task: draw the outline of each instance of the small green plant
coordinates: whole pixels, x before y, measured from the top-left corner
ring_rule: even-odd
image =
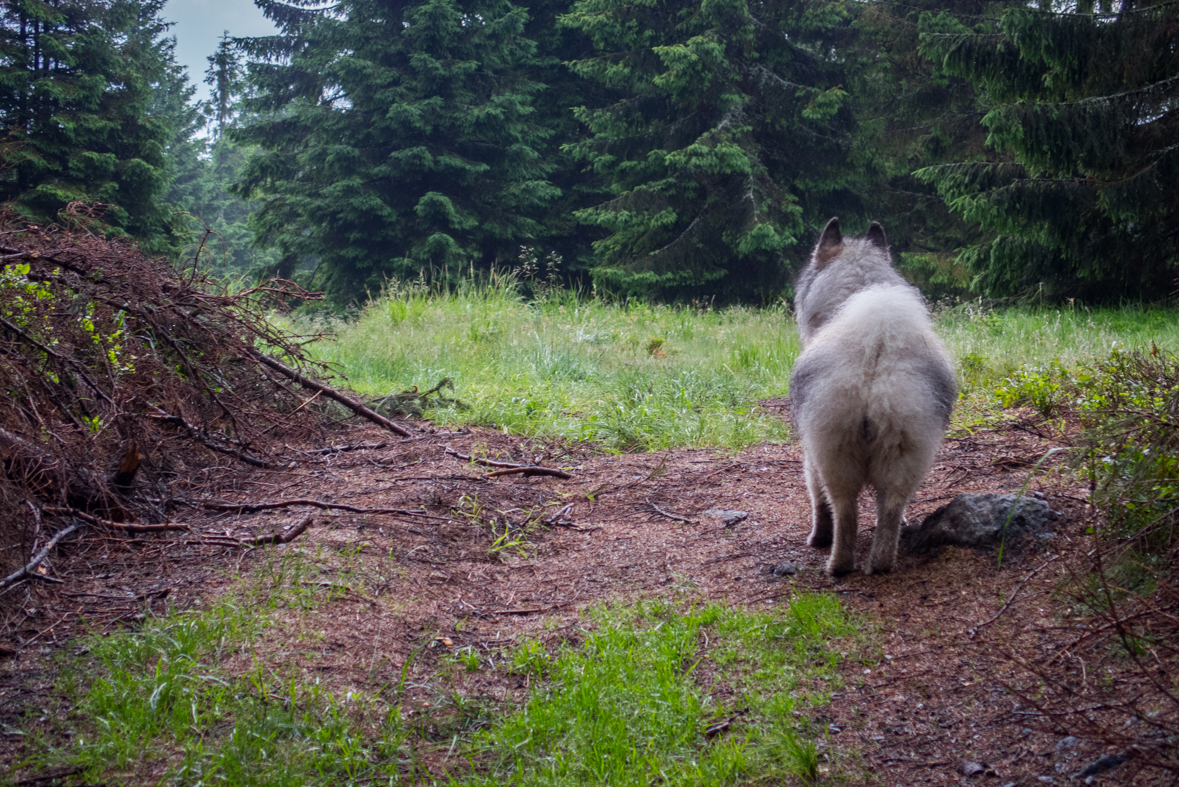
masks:
[[[1062,368],[1057,360],[1045,367],[1021,367],[1008,376],[995,391],[996,397],[1005,408],[1020,404],[1028,404],[1044,417],[1053,417],[1066,408],[1071,400],[1072,385],[1066,370]]]
[[[530,532],[538,525],[538,519],[528,517],[526,511],[524,525],[516,525],[512,523],[507,512],[497,511],[489,511],[478,499],[477,495],[463,495],[452,513],[463,516],[482,527],[487,529],[492,539],[489,551],[492,555],[502,552],[510,552],[525,556],[528,552]]]
[[[1125,535],[1151,528],[1169,542],[1179,521],[1179,421],[1179,358],[1153,345],[1148,348],[1128,350],[1116,346],[1107,357],[1094,363],[1091,368],[1078,375],[1078,409],[1083,423],[1081,470],[1094,485],[1094,500],[1103,508],[1116,533]]]
[[[35,315],[56,298],[48,283],[28,279],[31,268],[27,263],[13,263],[0,267],[0,315],[23,327],[28,325]],[[55,277],[61,274],[59,269],[54,269],[51,275]],[[48,330],[49,325],[46,319],[43,329]]]
[[[791,730],[776,731],[770,741],[769,745],[780,752],[780,758],[788,772],[809,784],[814,783],[819,779],[821,762],[817,745],[813,738],[801,737]]]

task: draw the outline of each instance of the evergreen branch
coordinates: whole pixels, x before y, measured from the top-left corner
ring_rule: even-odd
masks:
[[[810,88],[806,86],[788,81],[761,64],[753,64],[746,67],[750,74],[761,77],[761,82],[772,81],[779,87],[783,89],[794,89],[798,90]]]
[[[1085,13],[1074,11],[1057,12],[1040,9],[1023,9],[1029,12],[1044,16],[1051,16],[1069,18],[1104,19],[1121,19],[1132,14],[1144,14],[1153,12],[1170,6],[1179,4],[1179,0],[1168,0],[1150,6],[1139,8],[1124,9],[1113,13]],[[865,5],[899,8],[919,12],[926,12],[930,10],[928,6],[918,6],[905,3],[874,0],[870,3],[861,3]],[[997,16],[991,15],[952,13],[953,18],[961,20],[974,20],[997,21]]]
[[[695,229],[709,211],[706,205],[693,220],[677,237],[661,248],[651,252],[649,255],[653,260],[663,256],[671,250],[678,247],[688,240]]]
[[[1179,83],[1179,74],[1148,85],[1119,93],[1061,102],[1045,103],[1040,105],[1048,107],[1059,107],[1089,103],[1107,102],[1122,98],[1152,91],[1163,86]]]

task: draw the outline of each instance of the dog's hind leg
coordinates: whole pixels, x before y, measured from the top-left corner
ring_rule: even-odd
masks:
[[[809,457],[804,456],[804,470],[807,487],[812,505],[812,530],[807,540],[808,545],[815,548],[826,548],[831,546],[832,542],[833,521],[832,510],[822,483],[814,466]]]
[[[868,563],[864,571],[869,574],[890,572],[895,565],[904,510],[909,494],[907,490],[902,497],[895,489],[884,488],[878,490],[876,495],[877,509],[876,528]]]
[[[834,520],[834,536],[831,553],[827,567],[828,573],[835,577],[852,572],[855,568],[855,550],[858,522],[858,488],[849,487],[829,488],[828,493]]]

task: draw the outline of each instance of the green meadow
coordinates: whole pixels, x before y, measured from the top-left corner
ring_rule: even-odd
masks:
[[[761,442],[789,440],[789,430],[779,417],[756,406],[759,400],[788,396],[790,370],[801,348],[787,306],[722,308],[615,303],[561,291],[526,300],[509,277],[492,284],[466,284],[445,292],[419,285],[396,285],[348,320],[293,321],[298,331],[328,331],[334,337],[313,345],[314,356],[336,364],[355,390],[374,397],[417,387],[425,391],[448,379],[454,386],[444,392],[462,403],[433,406],[427,415],[440,425],[475,424],[526,436],[590,441],[612,451],[633,452],[678,447],[701,447],[736,450]],[[1109,354],[1112,348],[1157,345],[1179,351],[1179,321],[1175,311],[1129,306],[1116,309],[993,309],[972,301],[937,313],[936,326],[956,360],[966,412],[989,408],[1011,375],[1022,369],[1068,369]]]

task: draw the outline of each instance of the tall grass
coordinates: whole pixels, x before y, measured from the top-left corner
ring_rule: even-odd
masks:
[[[758,399],[786,395],[790,369],[800,347],[783,308],[714,310],[637,304],[616,305],[563,292],[525,303],[509,279],[482,286],[467,284],[447,293],[404,285],[369,304],[354,320],[327,325],[337,336],[312,348],[317,357],[340,364],[354,389],[367,394],[384,394],[417,386],[425,391],[446,377],[454,380],[455,396],[467,406],[433,409],[430,417],[442,424],[468,423],[501,428],[521,435],[591,440],[617,451],[644,451],[676,446],[739,448],[760,442],[787,439],[788,431],[782,420],[755,407]]]
[[[1055,309],[1012,308],[996,311],[967,304],[939,314],[936,327],[957,362],[963,388],[967,393],[993,391],[1019,370],[1071,369],[1094,358],[1105,358],[1116,347],[1148,346],[1152,343],[1179,352],[1179,314],[1175,310],[1128,305],[1118,308],[1094,309],[1075,307]]]
[[[757,407],[758,400],[788,395],[790,370],[801,349],[787,307],[714,309],[640,303],[616,304],[557,290],[526,301],[510,276],[479,284],[468,281],[452,291],[398,282],[353,318],[319,326],[335,333],[335,339],[315,345],[314,355],[339,364],[353,387],[365,394],[387,394],[416,386],[423,391],[450,377],[465,407],[443,406],[429,412],[436,423],[485,425],[527,436],[593,441],[616,451],[641,451],[675,447],[711,447],[737,450],[756,443],[789,439],[784,420]],[[1179,322],[1174,311],[1130,306],[1108,310],[1017,308],[995,311],[968,304],[938,314],[936,326],[957,362],[962,391],[977,402],[996,401],[994,395],[1019,368],[1070,368],[1087,358],[1106,356],[1113,345],[1159,344],[1179,351]]]

